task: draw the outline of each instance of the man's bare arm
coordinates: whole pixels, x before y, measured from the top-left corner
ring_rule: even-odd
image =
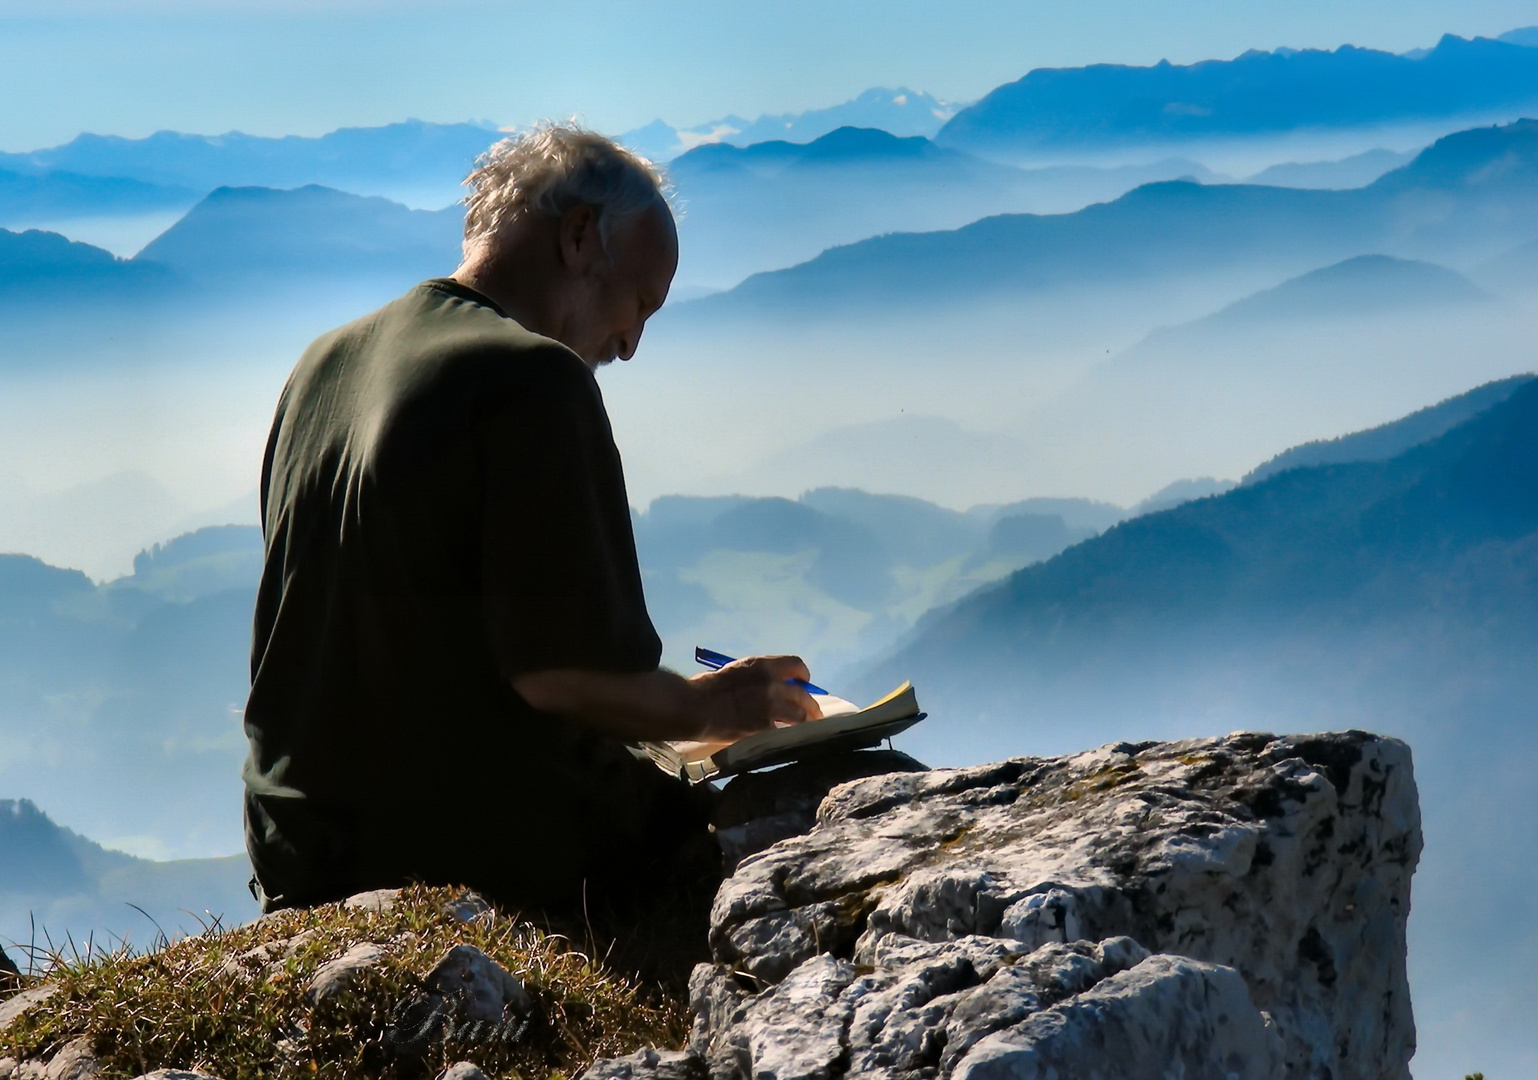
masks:
[[[628,674],[570,669],[525,673],[511,679],[515,689],[535,709],[567,717],[623,741],[694,740],[709,742],[729,742],[780,723],[797,723],[822,716],[814,700],[804,689],[785,680],[810,678],[805,664],[797,657],[754,657],[688,679],[668,671]]]

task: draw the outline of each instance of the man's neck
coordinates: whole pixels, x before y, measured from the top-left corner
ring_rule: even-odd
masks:
[[[539,303],[537,291],[510,280],[509,275],[488,273],[483,268],[467,264],[462,266],[451,276],[454,281],[478,292],[493,302],[507,315],[529,331],[551,337],[557,322],[546,309],[547,305]]]

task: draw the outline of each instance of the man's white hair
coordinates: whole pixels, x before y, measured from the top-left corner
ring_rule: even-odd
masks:
[[[494,244],[497,234],[525,213],[558,218],[573,206],[586,204],[596,211],[600,240],[606,252],[614,226],[668,199],[668,185],[658,166],[609,139],[573,123],[543,122],[529,130],[499,141],[482,154],[466,180],[464,247],[466,255],[483,243]]]

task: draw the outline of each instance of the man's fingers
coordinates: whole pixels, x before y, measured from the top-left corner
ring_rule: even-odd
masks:
[[[782,655],[780,656],[768,656],[752,658],[757,663],[769,671],[776,679],[797,679],[803,681],[810,681],[810,672],[803,660],[798,656]]]
[[[770,714],[772,720],[794,724],[810,720],[820,719],[822,715],[820,708],[813,697],[802,688],[791,683],[780,682],[770,685]]]

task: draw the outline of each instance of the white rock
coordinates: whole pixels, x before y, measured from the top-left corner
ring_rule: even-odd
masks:
[[[54,984],[45,983],[15,995],[0,1002],[0,1033],[6,1029],[25,1012],[46,1002],[56,994],[59,988]]]
[[[141,1075],[133,1080],[219,1080],[219,1078],[210,1074],[196,1070],[161,1069]]]
[[[955,1046],[977,1035],[975,1028],[952,1031],[939,1058],[929,1043],[938,1027],[976,1012],[946,995],[984,997],[1022,1026],[1037,1014],[1068,1017],[1066,999],[1152,953],[1204,962],[1201,986],[1233,985],[1208,968],[1232,968],[1248,993],[1245,1019],[1281,1037],[1289,1075],[1354,1080],[1406,1080],[1415,1037],[1404,964],[1410,879],[1421,849],[1418,804],[1408,747],[1396,740],[1349,732],[1284,738],[1252,734],[1163,744],[1117,745],[1062,759],[1020,759],[970,768],[872,777],[835,787],[820,805],[815,828],[745,859],[717,893],[709,933],[716,966],[698,971],[691,985],[698,1014],[694,1043],[720,1078],[752,1075],[775,1037],[758,1018],[782,984],[799,985],[801,966],[838,961],[873,967],[899,943],[995,942],[1018,951],[1062,949],[1050,987],[1035,976],[974,968],[974,979],[951,956],[931,972],[921,967],[862,977],[820,1008],[818,1024],[850,1008],[852,1062],[858,1059],[858,1024],[872,1023],[869,1067],[892,1076],[947,1075]],[[1160,978],[1186,990],[1139,990],[1139,1000],[1189,1003],[1194,969],[1165,968]],[[826,1038],[809,1036],[796,1075],[818,1076]],[[1268,1065],[1257,1057],[1242,1076]]]
[[[450,1066],[437,1076],[437,1080],[486,1080],[485,1073],[475,1064],[468,1061],[461,1061]]]
[[[578,1080],[705,1080],[706,1072],[703,1061],[695,1055],[686,1051],[645,1049],[626,1056],[596,1061]]]
[[[16,1059],[11,1057],[0,1057],[0,1080],[10,1080],[16,1070],[18,1063]]]
[[[248,975],[257,974],[271,976],[276,975],[281,965],[295,956],[302,947],[319,936],[319,931],[311,929],[292,936],[261,943],[226,961],[220,967],[221,974],[236,975]]]
[[[365,943],[353,947],[339,957],[322,965],[318,968],[306,993],[306,999],[313,1005],[326,1001],[349,989],[368,971],[378,966],[385,956],[385,950],[377,944]]]
[[[1093,1080],[1169,1080],[1283,1080],[1285,1048],[1251,1003],[1243,980],[1235,970],[1184,958],[1156,955],[1049,1009],[1037,1012],[1007,1031],[985,1037],[968,1051],[950,1074],[956,1080],[1055,1080],[1067,1076]]]
[[[509,1009],[519,1015],[526,1015],[534,1005],[522,982],[482,951],[470,945],[456,945],[445,954],[425,977],[424,982],[429,993],[442,996],[460,1018],[475,1021],[501,1022]]]
[[[402,889],[379,889],[362,892],[348,897],[343,902],[343,907],[378,912],[389,912],[397,905]]]
[[[100,1064],[94,1053],[91,1042],[82,1038],[71,1042],[58,1051],[49,1062],[43,1075],[44,1080],[96,1080],[100,1071]]]

